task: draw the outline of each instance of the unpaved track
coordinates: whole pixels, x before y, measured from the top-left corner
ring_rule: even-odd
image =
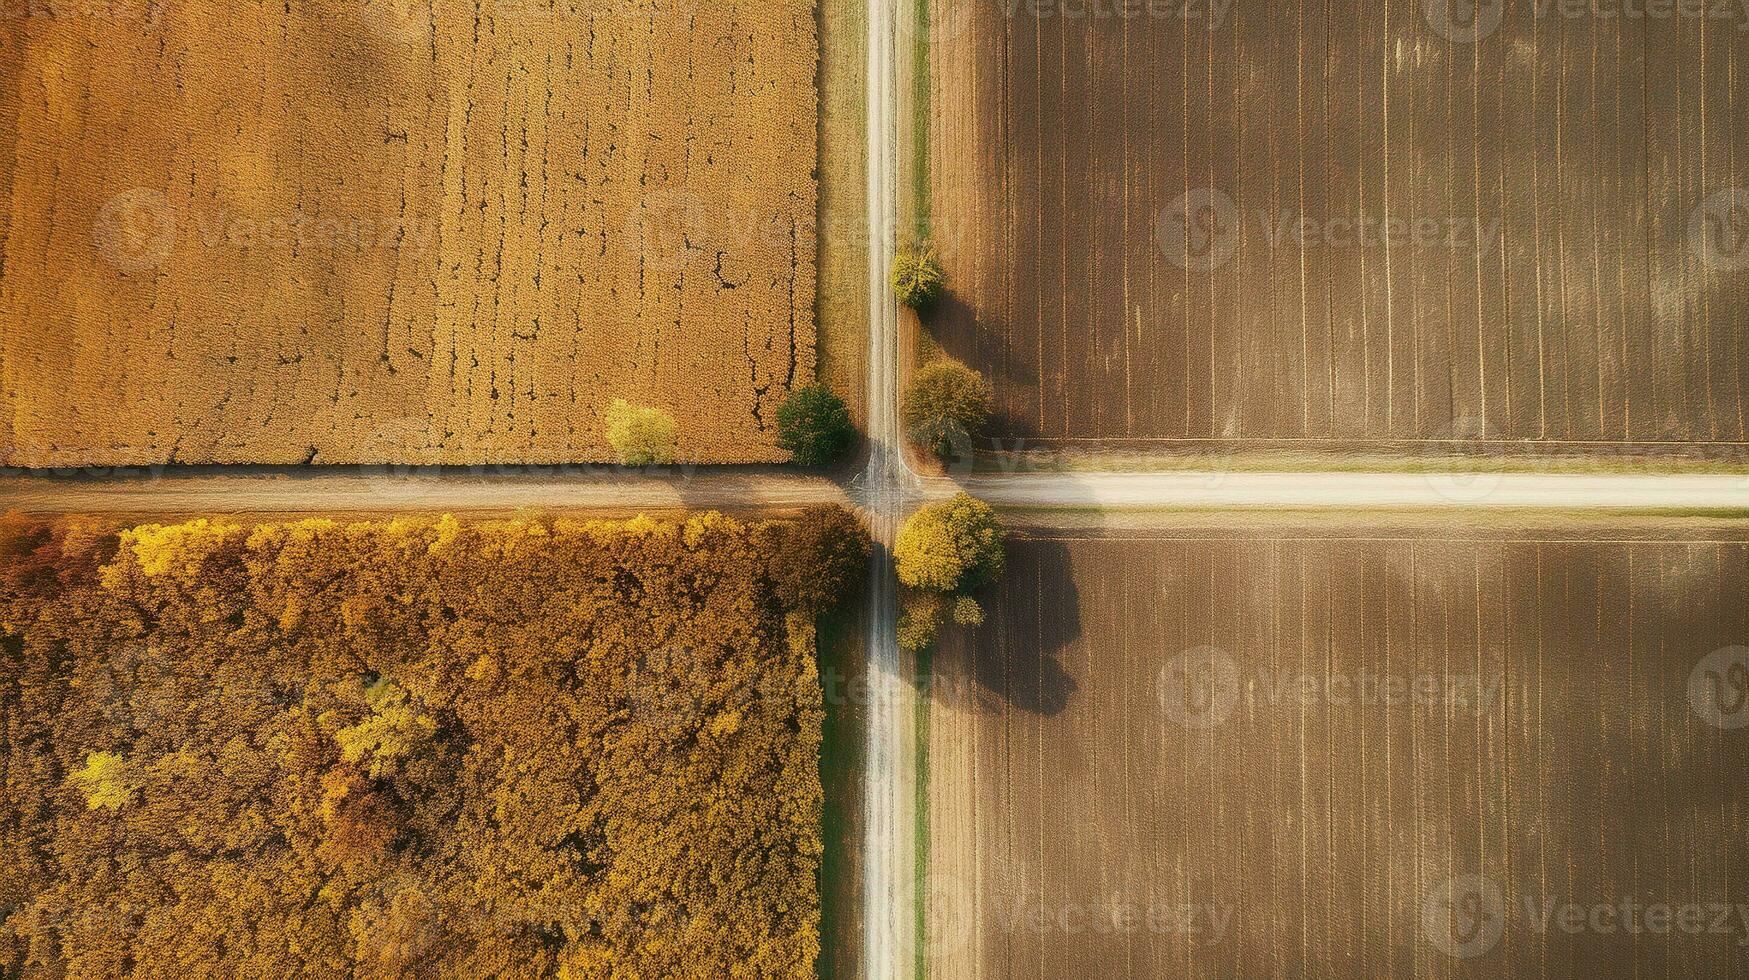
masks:
[[[898,309],[888,284],[897,226],[898,54],[908,5],[894,0],[870,0],[868,11],[868,97],[869,328],[868,431],[871,451],[867,468],[854,484],[867,504],[877,547],[871,574],[868,656],[869,699],[866,764],[864,973],[871,980],[912,976],[915,924],[913,888],[915,806],[913,795],[915,709],[907,676],[907,662],[896,640],[895,582],[890,549],[913,477],[906,468],[897,414],[899,366]]]
[[[1749,474],[1600,475],[1531,473],[1371,472],[1302,473],[1282,472],[1173,472],[1169,473],[1076,473],[969,477],[960,481],[939,478],[922,480],[925,496],[939,498],[963,491],[1000,506],[1052,508],[1151,509],[1248,508],[1311,509],[1349,509],[1720,510],[1749,509]]]
[[[718,509],[723,510],[787,509],[827,503],[854,503],[844,489],[826,478],[758,468],[739,469],[671,470],[658,474],[627,473],[604,467],[552,471],[513,467],[491,474],[437,471],[386,471],[382,468],[343,468],[309,471],[270,468],[168,471],[158,476],[142,470],[133,476],[52,478],[19,476],[0,478],[0,508],[39,512],[132,515],[168,515],[430,512],[434,511],[507,512],[524,508],[626,510]]]

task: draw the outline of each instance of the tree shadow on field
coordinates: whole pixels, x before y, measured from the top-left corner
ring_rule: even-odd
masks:
[[[950,289],[931,308],[923,319],[926,329],[943,353],[983,373],[999,390],[1042,391],[1036,368],[1036,358],[1030,354],[1016,355],[1007,330],[988,316],[982,316],[957,293]],[[1039,436],[1036,420],[1013,413],[999,397],[988,430],[994,439],[1033,439]]]
[[[1061,654],[1081,638],[1078,591],[1071,572],[1067,546],[1055,540],[1017,540],[1011,550],[1009,575],[987,596],[988,618],[982,627],[958,630],[953,642],[943,644],[936,656],[937,697],[964,707],[999,710],[1004,707],[1048,717],[1062,713],[1079,686],[1061,664]]]

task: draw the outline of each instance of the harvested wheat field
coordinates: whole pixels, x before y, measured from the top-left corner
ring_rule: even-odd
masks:
[[[998,436],[1041,448],[1277,449],[1569,453],[1585,449],[1742,458],[1749,407],[1749,155],[1742,153],[1749,109],[1740,87],[1749,41],[1738,4],[1678,4],[1648,16],[1621,15],[1621,4],[1474,4],[1428,0],[1044,2],[933,0],[931,169],[933,225],[956,294],[929,324],[944,348],[991,375],[1002,414]]]
[[[1741,880],[1749,848],[1740,775],[1748,759],[1749,529],[1741,525],[1478,530],[1461,540],[1363,527],[1250,528],[1250,518],[1137,539],[1021,539],[985,629],[936,653],[939,690],[930,710],[928,946],[935,977],[1731,976],[1749,970],[1749,894]]]
[[[785,392],[815,375],[816,27],[811,3],[695,3],[690,0],[369,0],[112,5],[103,16],[13,17],[0,26],[0,166],[7,172],[0,336],[0,452],[25,466],[175,462],[554,462],[608,458],[601,419],[614,397],[667,408],[681,421],[681,455],[702,462],[780,460],[771,420]]]

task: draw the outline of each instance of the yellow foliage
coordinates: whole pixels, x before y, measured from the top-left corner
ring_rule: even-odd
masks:
[[[631,466],[668,465],[676,460],[678,442],[678,425],[671,414],[659,408],[635,406],[621,399],[613,402],[606,415],[606,439],[624,464]]]
[[[454,543],[459,537],[461,533],[461,524],[452,514],[444,514],[436,523],[434,527],[435,534],[428,546],[428,551],[433,554],[437,554]]]
[[[121,551],[132,554],[142,574],[147,577],[170,576],[186,579],[198,574],[202,562],[227,542],[243,533],[241,528],[234,524],[200,519],[176,525],[146,525],[121,532]]]
[[[392,682],[380,680],[367,687],[365,694],[371,714],[359,724],[340,729],[334,736],[345,761],[354,764],[368,762],[367,771],[372,778],[379,778],[393,772],[398,763],[420,751],[437,732],[437,722],[429,716],[421,713],[410,703],[406,691]]]
[[[87,753],[85,766],[73,774],[72,778],[86,796],[88,810],[102,808],[117,811],[131,802],[137,790],[135,777],[127,763],[119,754],[108,752]]]
[[[924,650],[933,645],[938,636],[943,623],[945,600],[939,593],[928,591],[907,591],[902,601],[900,615],[896,627],[898,643],[905,649],[915,652]]]
[[[30,930],[0,930],[0,977],[35,970],[54,976],[812,976],[819,948],[820,740],[823,715],[810,618],[778,595],[769,570],[780,536],[717,514],[685,520],[466,523],[456,519],[266,525],[248,530],[207,522],[131,530],[103,578],[32,573],[28,586],[0,586],[0,620],[24,624],[0,688],[0,757],[17,760],[0,786],[0,811],[13,815],[0,898]],[[94,839],[92,808],[110,830]],[[87,748],[127,743],[126,755]]]
[[[951,500],[925,506],[905,522],[895,543],[894,554],[899,579],[907,586],[945,592],[974,587],[1001,575],[1005,566],[1004,531],[992,508],[962,493]]]

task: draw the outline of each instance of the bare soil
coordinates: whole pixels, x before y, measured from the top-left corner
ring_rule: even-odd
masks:
[[[1505,4],[1504,21],[1475,44],[1436,25],[1420,0],[1108,3],[932,0],[932,235],[944,253],[954,293],[928,324],[944,349],[990,374],[998,395],[1002,448],[1192,450],[1209,443],[1233,449],[1535,452],[1570,444],[1658,455],[1701,444],[1744,448],[1749,376],[1743,310],[1749,303],[1749,197],[1728,193],[1749,184],[1740,141],[1749,106],[1737,90],[1749,40],[1734,17],[1573,17],[1528,4]]]
[[[1604,527],[1371,530],[1363,523],[1247,528],[1243,518],[1115,537],[1064,539],[1041,533],[1018,541],[985,627],[938,652],[930,724],[931,853],[926,883],[932,975],[957,977],[1172,976],[1731,976],[1749,969],[1740,867],[1749,859],[1739,776],[1749,755],[1749,730],[1714,726],[1745,722],[1741,665],[1749,654],[1749,530],[1739,525],[1624,522]],[[1691,932],[1667,917],[1703,907],[1706,928]]]

